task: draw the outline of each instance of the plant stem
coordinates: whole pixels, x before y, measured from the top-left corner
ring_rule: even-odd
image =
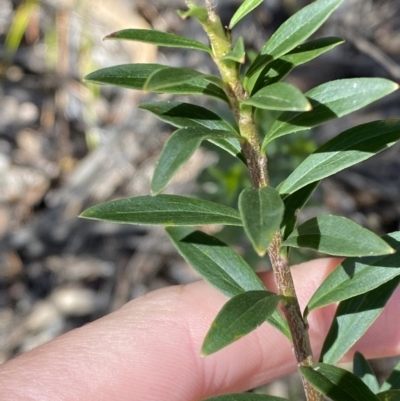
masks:
[[[212,6],[208,3],[208,21],[202,24],[210,40],[215,62],[226,86],[226,91],[230,102],[230,106],[237,122],[243,139],[242,147],[248,166],[253,185],[256,189],[268,186],[269,182],[266,156],[261,153],[258,131],[254,121],[252,108],[247,106],[241,107],[240,103],[249,96],[242,84],[239,75],[239,71],[235,62],[231,61],[224,61],[220,59],[231,50],[232,45],[231,41],[223,27],[219,18]],[[311,366],[314,362],[309,338],[307,325],[303,320],[287,258],[280,253],[282,238],[279,231],[275,236],[269,248],[269,255],[280,294],[283,295],[282,309],[288,323],[292,336],[294,353],[299,366]],[[323,401],[323,396],[306,381],[302,378],[307,401]]]
[[[241,82],[237,65],[234,61],[223,61],[220,59],[231,50],[232,43],[221,23],[220,19],[211,5],[208,5],[208,12],[209,16],[208,20],[203,26],[209,38],[213,50],[214,60],[220,72],[223,81],[224,81],[231,108],[234,113],[237,122],[243,139],[242,144],[242,149],[246,159],[252,181],[253,187],[260,188],[267,186],[269,183],[267,168],[267,158],[261,154],[258,131],[254,122],[252,108],[248,106],[241,108],[239,104],[249,96]]]
[[[295,289],[293,280],[287,258],[280,253],[280,248],[282,241],[282,237],[279,231],[275,236],[270,245],[268,253],[269,255],[280,294],[283,295],[282,308],[290,329],[293,343],[293,349],[297,362],[299,366],[311,366],[314,362],[308,331],[308,326],[303,319]],[[315,389],[302,377],[303,387],[308,401],[322,401],[324,396]]]

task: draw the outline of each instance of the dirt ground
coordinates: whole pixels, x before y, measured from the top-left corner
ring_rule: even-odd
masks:
[[[134,298],[163,286],[188,283],[199,278],[177,254],[161,229],[87,221],[76,218],[86,207],[115,198],[147,194],[154,165],[171,128],[135,107],[150,96],[137,92],[109,87],[97,88],[83,82],[82,77],[97,68],[132,62],[150,63],[157,62],[170,65],[196,67],[206,72],[214,70],[211,62],[201,53],[156,48],[147,44],[101,41],[105,35],[123,28],[152,28],[192,37],[204,42],[206,38],[194,21],[182,22],[174,10],[184,7],[184,0],[61,0],[23,1],[0,0],[0,363],[112,311]],[[396,0],[347,0],[318,34],[343,37],[347,43],[306,66],[296,69],[288,80],[305,90],[329,80],[356,77],[384,77],[400,82],[400,3]],[[323,211],[346,216],[380,234],[400,229],[400,146],[394,146],[376,157],[324,181],[311,207],[303,213],[301,220]],[[277,26],[296,10],[308,2],[304,0],[266,0],[252,16],[245,19],[237,28],[248,46],[258,50]],[[327,125],[311,134],[310,138],[318,143],[354,125],[373,120],[400,117],[400,96],[398,92],[364,109]],[[218,163],[218,154],[202,148],[172,182],[167,192],[182,194],[208,190],[207,182],[196,179],[207,167]],[[222,18],[227,22],[241,1],[217,2]],[[277,383],[275,393],[288,397],[287,386]],[[290,154],[278,149],[275,158],[290,159]],[[377,369],[385,369],[386,364],[376,364]]]

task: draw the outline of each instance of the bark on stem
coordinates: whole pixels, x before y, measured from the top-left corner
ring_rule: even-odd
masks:
[[[314,362],[307,325],[303,319],[295,289],[293,280],[288,262],[285,256],[280,254],[280,247],[282,242],[282,238],[280,232],[278,232],[271,243],[268,253],[272,264],[275,278],[280,294],[284,296],[282,304],[282,309],[289,326],[293,343],[293,350],[299,367],[300,366],[311,366]],[[322,401],[324,396],[316,390],[302,377],[303,387],[308,401]]]
[[[254,188],[262,188],[269,185],[267,165],[267,158],[261,153],[258,131],[254,122],[252,107],[241,107],[240,103],[249,96],[243,87],[240,79],[236,63],[228,61],[221,61],[222,57],[230,51],[232,44],[212,6],[208,5],[208,12],[209,17],[207,22],[202,24],[210,40],[215,62],[225,84],[228,97],[243,139],[242,149],[246,159]],[[279,291],[283,298],[283,311],[288,323],[292,336],[294,353],[299,366],[312,366],[313,358],[307,326],[303,319],[296,294],[290,268],[286,258],[279,253],[282,240],[281,234],[278,232],[270,245],[269,254]],[[306,381],[302,378],[307,401],[323,401],[323,396]]]

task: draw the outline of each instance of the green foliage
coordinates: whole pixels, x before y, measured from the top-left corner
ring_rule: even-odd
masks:
[[[148,110],[163,121],[167,122],[176,127],[182,128],[197,127],[204,127],[211,130],[232,132],[238,134],[231,125],[216,114],[202,107],[197,105],[179,102],[166,101],[160,102],[142,103],[139,107],[144,110]],[[208,140],[234,156],[243,159],[242,152],[239,140],[233,137],[238,135],[232,135],[231,139],[209,137]]]
[[[307,185],[332,175],[346,168],[365,160],[383,150],[391,146],[400,139],[400,121],[396,120],[388,120],[386,121],[377,121],[364,124],[348,130],[340,134],[324,144],[312,154],[297,168],[293,172],[285,181],[280,188],[280,193],[284,195],[291,194]]]
[[[310,41],[298,46],[287,54],[271,62],[258,73],[249,80],[248,87],[251,91],[252,94],[272,83],[279,82],[296,67],[312,60],[344,42],[341,38],[329,37]],[[254,87],[251,83],[255,80]]]
[[[263,109],[274,110],[304,111],[311,110],[311,105],[305,96],[301,92],[301,91],[292,85],[284,82],[277,82],[261,89],[254,95],[243,101],[241,105],[248,105]]]
[[[300,367],[300,372],[310,383],[333,401],[379,401],[379,399],[367,386],[359,377],[343,369],[331,365],[320,363],[310,367]]]
[[[179,68],[167,67],[157,64],[126,64],[102,69],[94,72],[85,77],[85,81],[100,84],[109,84],[137,90],[144,90],[148,79],[156,72],[160,70],[167,70],[170,76],[175,80],[182,69]],[[187,94],[203,94],[227,101],[227,97],[223,90],[218,86],[210,82],[208,76],[200,73],[193,73],[190,81],[182,82],[175,85],[167,86],[159,90],[155,90],[156,93],[178,94],[182,95]]]
[[[234,297],[225,304],[213,322],[205,338],[202,348],[202,355],[209,355],[215,352],[238,340],[258,327],[275,311],[279,303],[280,297],[273,293],[266,291],[247,291]]]
[[[380,314],[393,293],[400,283],[400,278],[397,277],[371,291],[365,293],[342,301],[337,309],[334,320],[326,337],[321,354],[321,360],[326,363],[334,364],[358,341]]]
[[[85,79],[89,82],[114,85],[148,92],[175,95],[211,96],[226,103],[232,114],[226,119],[194,102],[164,101],[143,103],[140,107],[176,128],[164,146],[155,169],[151,185],[154,196],[142,196],[118,200],[91,207],[82,213],[81,217],[122,223],[162,225],[181,255],[206,281],[230,298],[215,319],[204,341],[202,353],[208,356],[246,335],[265,322],[280,330],[292,342],[296,356],[305,355],[305,359],[297,359],[309,400],[321,401],[323,394],[335,401],[398,400],[400,391],[400,369],[398,365],[380,389],[368,363],[360,353],[354,356],[354,374],[333,366],[351,348],[377,318],[400,282],[400,247],[400,232],[380,237],[346,218],[337,216],[318,216],[297,226],[297,214],[306,204],[321,180],[358,163],[393,145],[400,140],[400,120],[374,121],[344,131],[316,149],[300,135],[289,137],[291,145],[298,148],[299,165],[287,174],[277,174],[271,152],[282,146],[281,137],[307,130],[355,111],[395,91],[399,85],[386,79],[376,78],[344,79],[323,84],[305,93],[282,80],[296,67],[312,60],[343,43],[343,39],[331,37],[307,40],[345,0],[316,0],[288,19],[268,40],[241,77],[241,64],[245,63],[246,50],[241,36],[233,45],[230,32],[246,15],[261,4],[263,0],[244,0],[232,18],[228,28],[224,28],[210,3],[205,9],[188,0],[188,10],[179,13],[183,19],[193,17],[201,24],[209,38],[210,46],[192,39],[157,31],[127,29],[108,35],[105,39],[134,40],[169,47],[203,51],[209,54],[219,70],[220,76],[205,74],[194,69],[153,64],[130,64],[111,67],[90,73]],[[210,175],[227,190],[218,202],[161,193],[204,141],[214,143],[237,163],[227,174],[212,170]],[[314,293],[302,317],[293,287],[288,255],[289,247],[310,248],[320,252],[347,257],[326,279]],[[211,224],[238,226],[261,257],[268,254],[281,295],[267,290],[250,265],[228,244],[215,237],[190,227]],[[322,348],[320,364],[314,364],[307,331],[307,317],[312,310],[337,302],[339,306]],[[247,393],[215,396],[207,401],[285,401],[281,398]],[[243,170],[248,171],[251,189],[238,180]],[[264,119],[264,136],[260,134],[254,122],[260,115]],[[285,178],[277,188],[271,187],[269,174],[272,170],[280,179],[272,177],[274,183]]]
[[[231,29],[242,19],[249,13],[257,7],[264,1],[262,0],[244,0],[243,2],[234,15],[231,20],[229,24],[229,28]]]
[[[307,39],[321,26],[332,13],[344,0],[319,0],[305,7],[282,24],[266,43],[258,56],[248,69],[246,76],[249,77],[262,68],[274,60],[288,53]]]
[[[360,352],[355,352],[353,359],[353,368],[354,374],[362,380],[373,393],[379,393],[379,384],[374,372],[368,362]]]
[[[167,185],[181,166],[189,159],[200,146],[202,142],[207,139],[213,139],[240,138],[238,134],[232,131],[219,131],[195,127],[190,127],[177,130],[172,134],[166,143],[156,166],[151,185],[152,192],[156,194],[160,193]]]
[[[387,243],[375,234],[346,218],[337,216],[327,215],[321,215],[304,223],[291,233],[287,239],[283,242],[282,246],[300,247],[309,248],[331,255],[354,257],[384,255],[395,252]]]
[[[372,290],[391,280],[400,275],[400,232],[396,232],[384,237],[387,243],[397,252],[390,255],[376,257],[354,258],[347,258],[327,277],[314,294],[310,300],[307,307],[309,311],[337,302],[345,300]]]
[[[191,226],[211,224],[242,225],[241,219],[239,213],[235,210],[229,207],[204,200],[173,195],[160,195],[156,197],[150,196],[142,196],[112,201],[91,207],[82,213],[81,217],[91,219],[108,221],[121,223],[158,225],[169,226]]]
[[[162,32],[162,31],[138,29],[125,29],[106,36],[105,40],[116,39],[121,40],[125,39],[128,40],[144,42],[166,47],[183,48],[195,50],[201,50],[212,54],[211,48],[195,40],[168,33]]]
[[[269,142],[281,136],[308,129],[319,125],[330,120],[341,117],[359,109],[383,97],[388,95],[398,89],[398,85],[385,79],[377,78],[358,78],[356,79],[345,79],[329,82],[312,89],[305,94],[309,100],[312,106],[312,110],[307,112],[299,113],[286,112],[281,115],[271,128],[263,143],[264,150]]]
[[[252,243],[255,250],[261,257],[265,254],[276,232],[279,230],[283,216],[284,209],[284,205],[277,190],[271,187],[267,187],[259,189],[250,188],[245,190],[240,194],[239,201],[239,210],[243,221],[243,225],[246,233]]]

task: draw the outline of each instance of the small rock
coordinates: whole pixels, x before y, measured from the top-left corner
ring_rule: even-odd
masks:
[[[1,253],[0,254],[0,280],[10,281],[21,274],[23,266],[21,260],[17,254],[11,251],[6,251]],[[2,210],[0,207],[0,236],[2,230],[1,225],[2,227],[2,218],[1,214]]]
[[[59,320],[61,317],[60,311],[57,308],[52,302],[46,301],[39,301],[35,303],[35,304],[31,312],[27,318],[25,323],[27,331],[36,332],[42,330],[53,323],[55,321]]]
[[[37,106],[33,103],[31,102],[25,102],[21,104],[20,105],[18,111],[17,117],[19,123],[26,124],[26,125],[31,124],[38,120],[39,116],[39,110]]]
[[[68,316],[85,316],[91,314],[97,310],[97,298],[95,292],[88,289],[77,287],[62,287],[57,289],[51,294],[50,298],[54,304],[63,315]]]
[[[111,277],[114,273],[114,264],[94,258],[86,257],[77,257],[70,255],[72,256],[62,257],[54,256],[47,258],[46,263],[47,268],[59,275],[65,280],[70,281],[93,280],[99,278],[104,278]]]

